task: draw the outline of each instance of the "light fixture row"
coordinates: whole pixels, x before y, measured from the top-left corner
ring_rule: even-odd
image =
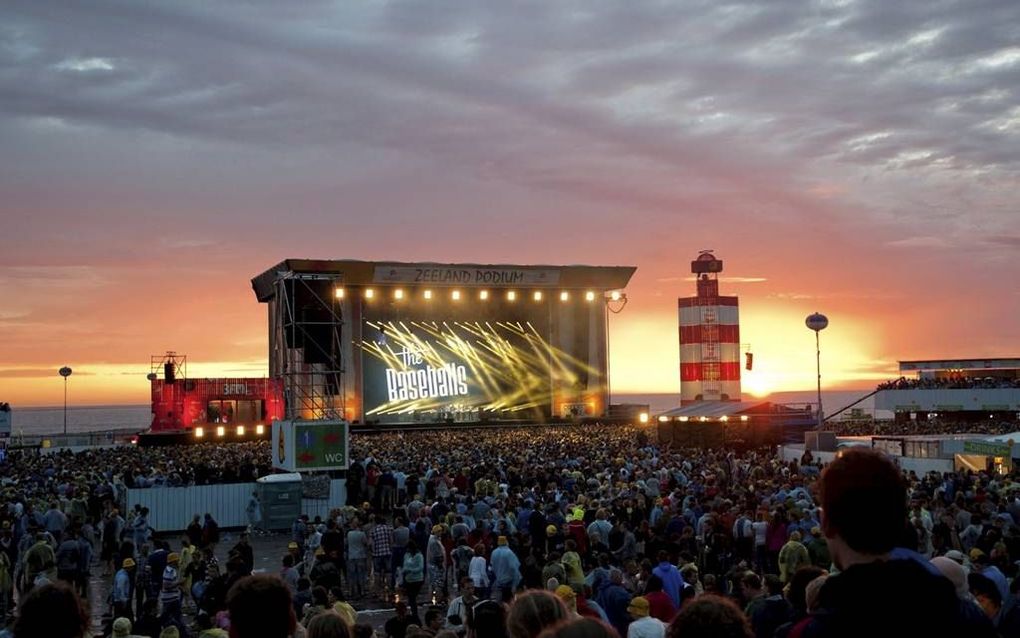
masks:
[[[220,425],[215,427],[215,437],[220,438],[226,437],[227,432],[227,426]],[[206,429],[202,426],[198,426],[193,429],[193,434],[195,438],[204,438],[206,434]],[[233,429],[238,437],[243,437],[246,433],[246,427],[243,425],[238,425]],[[257,436],[263,436],[265,433],[265,425],[261,424],[254,425],[254,431]]]
[[[410,296],[408,292],[401,288],[393,288],[392,293],[392,298],[398,301],[405,300]],[[381,296],[375,288],[365,288],[361,291],[364,299],[371,300]],[[460,289],[451,289],[449,293],[449,298],[454,301],[458,301],[464,298],[465,294]],[[427,301],[435,298],[437,294],[433,289],[423,289],[420,296]],[[507,301],[516,301],[520,295],[517,290],[507,290],[504,295]],[[338,287],[333,291],[336,299],[345,299],[348,293],[346,289]],[[480,290],[477,294],[478,299],[484,301],[489,299],[494,295],[488,290]],[[542,301],[545,297],[545,292],[536,290],[530,294],[533,301]],[[584,300],[590,302],[594,301],[598,297],[594,291],[585,291],[583,295]],[[565,303],[571,299],[571,293],[567,291],[560,291],[559,300]],[[623,296],[619,291],[614,291],[609,294],[608,299],[618,302]]]
[[[731,420],[735,420],[739,418],[739,422],[748,422],[751,418],[747,415],[743,415],[731,417],[725,415],[717,418],[711,418],[706,416],[696,417],[681,416],[677,417],[671,417],[666,415],[658,416],[658,421],[662,423],[672,422],[670,421],[685,422],[693,421],[702,422],[716,421],[718,422],[725,423]]]

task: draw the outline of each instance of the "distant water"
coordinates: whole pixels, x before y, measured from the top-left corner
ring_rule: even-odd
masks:
[[[111,406],[98,406],[68,407],[67,416],[67,429],[69,433],[77,433],[108,430],[143,430],[149,427],[152,418],[150,405],[115,405]],[[59,433],[63,431],[63,407],[43,407],[21,408],[12,405],[12,430],[15,435],[22,433],[29,435]]]
[[[679,406],[679,393],[655,394],[634,394],[614,393],[612,403],[629,403],[648,404],[652,413],[662,412]],[[817,401],[817,393],[813,391],[795,391],[791,392],[778,392],[762,398],[744,395],[744,401],[769,401],[774,403],[798,405],[813,404]],[[868,394],[871,390],[841,391],[822,391],[823,408],[826,414],[831,414]],[[876,410],[873,395],[853,407],[863,409],[865,414],[881,419],[892,419],[892,412]]]

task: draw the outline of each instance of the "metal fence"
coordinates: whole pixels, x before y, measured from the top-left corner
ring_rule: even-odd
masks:
[[[149,508],[149,524],[157,532],[171,532],[184,530],[195,514],[202,516],[209,512],[222,529],[248,526],[246,507],[256,487],[256,483],[236,483],[231,484],[185,487],[173,487],[138,489],[127,489],[125,504],[130,511],[137,504]],[[319,515],[325,520],[332,508],[342,507],[346,501],[345,479],[335,479],[330,482],[329,499],[302,499],[302,512],[312,518]]]

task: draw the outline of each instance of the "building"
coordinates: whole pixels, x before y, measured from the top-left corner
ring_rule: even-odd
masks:
[[[929,420],[980,421],[988,420],[1015,421],[1020,417],[1020,358],[999,358],[995,359],[962,359],[915,361],[901,361],[898,366],[902,376],[897,380],[880,385],[875,398],[876,409],[892,411],[896,420]]]
[[[701,401],[740,401],[740,350],[738,300],[736,296],[719,296],[718,275],[723,269],[723,263],[709,251],[704,251],[691,264],[691,271],[696,277],[696,296],[678,299],[680,355],[681,406]]]
[[[270,377],[282,380],[288,418],[343,418],[356,424],[542,421],[565,418],[602,417],[608,409],[607,307],[634,275],[635,267],[623,267],[414,263],[287,259],[252,279],[256,299],[268,305]]]
[[[191,378],[187,376],[186,357],[172,351],[162,355],[153,356],[150,375],[152,421],[149,434],[158,435],[193,434],[197,437],[244,439],[264,436],[268,431],[268,425],[274,420],[284,418],[283,383],[279,379],[259,378]]]

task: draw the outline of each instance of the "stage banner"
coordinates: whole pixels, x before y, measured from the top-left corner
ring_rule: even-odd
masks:
[[[272,427],[272,460],[274,468],[292,472],[343,470],[349,467],[349,430],[346,421],[326,420],[314,421],[296,420],[294,421],[274,421]]]
[[[559,284],[560,271],[553,269],[530,269],[487,267],[463,267],[433,266],[425,265],[418,267],[376,265],[374,272],[374,283],[389,283],[484,286],[555,286]]]

